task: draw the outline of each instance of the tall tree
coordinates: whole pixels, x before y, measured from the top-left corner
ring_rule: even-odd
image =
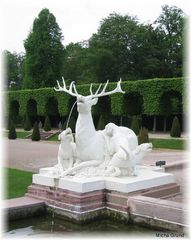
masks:
[[[155,22],[157,25],[158,30],[163,34],[163,51],[165,51],[164,62],[165,60],[166,66],[166,75],[167,77],[171,76],[182,76],[183,51],[183,43],[184,21],[185,15],[182,10],[175,6],[171,6],[165,5],[162,8],[162,12]]]
[[[76,81],[78,84],[82,84],[91,82],[95,82],[96,80],[94,71],[92,71],[92,67],[94,70],[94,63],[92,60],[92,54],[89,48],[89,45],[87,41],[81,41],[83,42],[72,43],[68,44],[65,48],[64,53],[63,74],[68,84],[72,81]]]
[[[126,15],[122,15],[114,13],[110,14],[107,18],[103,19],[97,33],[93,35],[89,41],[89,49],[92,54],[89,60],[93,58],[92,73],[94,72],[98,81],[104,80],[109,77],[113,82],[121,77],[127,80],[132,80],[159,77],[171,77],[182,76],[182,65],[183,43],[183,38],[182,38],[184,22],[184,16],[183,11],[175,7],[164,6],[162,14],[159,17],[154,24],[142,24],[138,22],[137,18]]]
[[[54,16],[48,9],[43,9],[38,16],[34,21],[32,29],[24,43],[25,51],[26,49],[25,70],[25,74],[23,84],[23,88],[32,88],[49,87],[55,85],[55,80],[61,77],[62,73],[63,55],[62,35],[61,30],[58,25]]]
[[[132,57],[131,50],[136,40],[136,32],[138,28],[138,23],[137,18],[126,15],[123,16],[119,14],[113,13],[106,18],[102,20],[100,27],[97,34],[94,34],[90,40],[90,46],[98,49],[100,48],[108,50],[112,55],[113,59],[115,59],[115,63],[113,63],[113,68],[115,72],[115,76],[116,80],[122,77],[134,77],[131,71],[133,62],[132,61]],[[103,55],[101,59],[102,62]]]
[[[10,90],[20,89],[23,76],[23,64],[24,58],[23,54],[19,54],[15,52],[12,53],[6,50],[3,53],[5,61],[5,88],[6,88]]]
[[[86,57],[87,47],[82,44],[84,43],[79,42],[77,43],[71,43],[65,47],[64,54],[63,73],[64,76],[68,82],[74,81],[79,82],[83,77],[82,78],[83,72],[87,71],[86,70]]]

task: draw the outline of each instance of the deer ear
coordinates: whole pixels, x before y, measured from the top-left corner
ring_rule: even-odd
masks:
[[[96,105],[98,101],[98,98],[93,98],[92,101],[93,104],[91,105]]]

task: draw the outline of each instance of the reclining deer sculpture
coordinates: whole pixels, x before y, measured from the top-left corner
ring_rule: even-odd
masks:
[[[72,168],[65,170],[62,175],[63,176],[74,174],[81,169],[89,167],[93,167],[102,166],[102,170],[107,163],[107,161],[111,160],[114,155],[119,150],[121,145],[128,151],[130,156],[131,151],[135,150],[138,145],[137,137],[131,129],[123,127],[119,127],[114,124],[109,123],[107,129],[100,131],[96,131],[93,121],[91,111],[91,107],[97,103],[99,97],[107,96],[116,93],[125,93],[121,88],[121,78],[117,83],[117,85],[115,89],[105,92],[109,82],[108,80],[101,90],[102,84],[100,84],[96,92],[93,94],[92,87],[92,83],[90,86],[90,95],[86,96],[83,96],[78,93],[73,81],[67,90],[66,84],[63,77],[63,86],[61,87],[58,80],[57,83],[58,87],[54,90],[67,93],[77,98],[77,106],[78,116],[76,124],[75,133],[76,155],[75,163]],[[116,150],[116,152],[110,150],[111,148]],[[112,142],[112,147],[110,146],[110,142]],[[104,173],[95,173],[98,175]],[[100,169],[97,170],[100,171]]]

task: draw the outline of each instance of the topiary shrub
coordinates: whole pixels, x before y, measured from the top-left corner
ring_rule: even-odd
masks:
[[[139,125],[138,117],[137,116],[133,116],[131,124],[131,127],[130,127],[134,132],[137,136],[138,135],[140,130]]]
[[[149,142],[148,129],[143,127],[143,128],[140,129],[138,137],[138,143],[140,144],[144,143],[148,143]]]
[[[41,139],[40,134],[40,133],[37,121],[36,121],[34,125],[32,134],[31,139],[33,141],[39,141]]]
[[[61,131],[63,126],[61,121],[59,121],[58,126],[58,127]]]
[[[38,124],[39,129],[42,129],[42,122],[40,120]]]
[[[27,113],[25,116],[24,123],[24,127],[23,125],[24,130],[29,131],[32,129],[32,126],[29,115]]]
[[[61,132],[62,131],[66,129],[67,122],[67,118],[62,124]]]
[[[44,124],[44,130],[46,131],[50,131],[51,129],[51,124],[50,120],[48,116],[46,116]]]
[[[11,121],[13,121],[9,118],[11,117],[8,117],[6,123],[6,129],[9,130],[11,125]]]
[[[14,123],[12,119],[10,122],[10,127],[8,135],[9,140],[10,139],[16,139],[17,137],[17,136]]]
[[[105,127],[105,122],[103,116],[104,115],[100,115],[99,120],[97,126],[97,130],[103,130]]]
[[[173,137],[180,137],[181,135],[181,130],[179,120],[177,117],[174,117],[172,124],[171,131],[170,132],[170,136]]]

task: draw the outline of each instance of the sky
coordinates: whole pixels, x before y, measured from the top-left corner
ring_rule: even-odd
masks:
[[[122,14],[127,14],[137,16],[140,22],[151,23],[159,16],[162,11],[161,6],[167,4],[170,6],[174,5],[182,9],[187,15],[191,15],[191,7],[189,7],[190,0],[2,0],[1,3],[2,7],[0,12],[1,18],[2,32],[1,36],[3,36],[1,46],[1,50],[5,49],[11,52],[24,52],[24,47],[23,42],[27,37],[32,27],[33,22],[43,8],[48,8],[51,13],[53,13],[59,26],[61,29],[64,36],[63,44],[66,45],[72,42],[77,42],[89,39],[93,33],[96,33],[102,19],[107,17],[110,13],[114,12]]]

